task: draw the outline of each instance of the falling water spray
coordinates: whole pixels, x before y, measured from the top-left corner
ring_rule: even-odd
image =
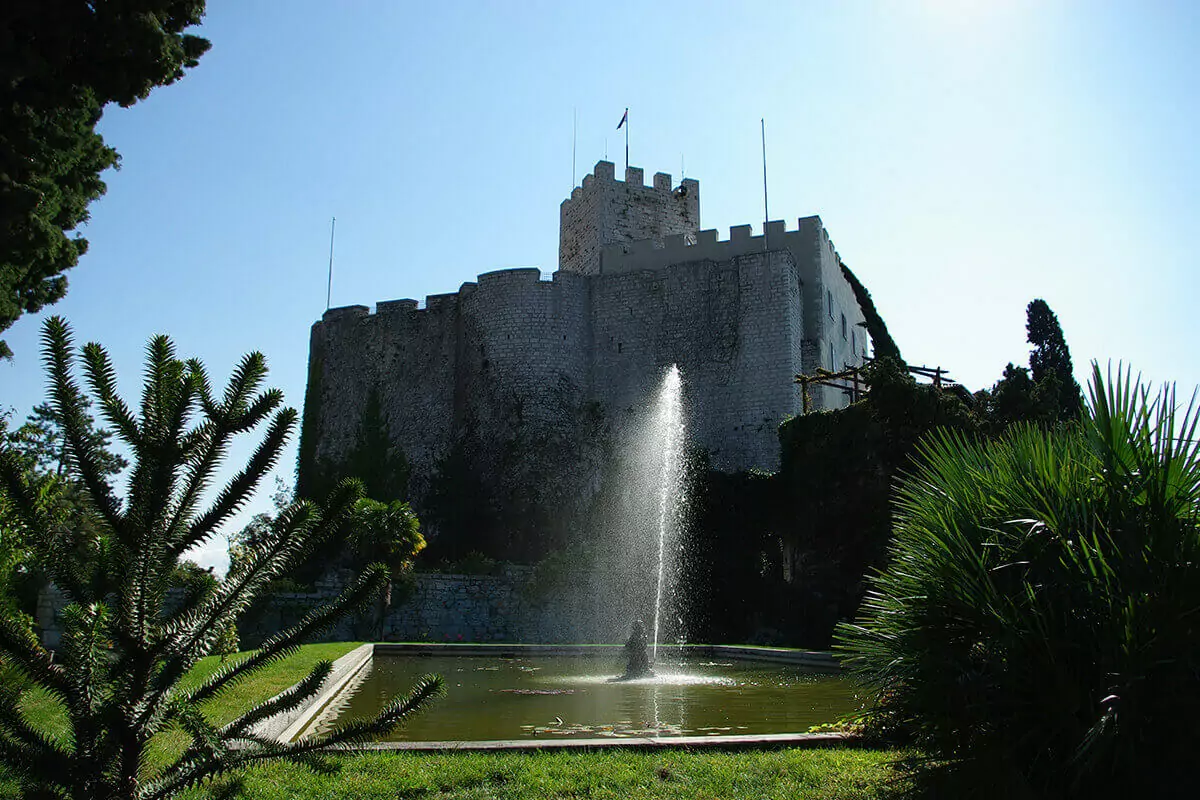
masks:
[[[678,507],[684,490],[683,479],[683,449],[685,440],[682,407],[682,383],[678,365],[672,365],[665,376],[655,407],[654,416],[654,433],[661,455],[661,469],[658,489],[657,566],[653,630],[652,658],[656,661],[659,640],[664,584],[666,578],[667,542],[675,540],[679,519]]]

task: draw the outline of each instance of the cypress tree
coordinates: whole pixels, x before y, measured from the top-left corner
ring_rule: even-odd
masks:
[[[1030,364],[1033,381],[1044,386],[1051,380],[1058,384],[1054,406],[1059,420],[1079,420],[1082,408],[1082,392],[1074,376],[1071,355],[1058,319],[1047,303],[1040,298],[1032,301],[1027,308],[1027,341],[1035,346],[1030,356]]]

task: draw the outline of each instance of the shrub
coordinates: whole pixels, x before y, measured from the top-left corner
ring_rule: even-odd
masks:
[[[1095,367],[1089,412],[1080,424],[1048,431],[1019,425],[995,442],[977,442],[946,432],[919,447],[920,464],[898,489],[890,565],[872,580],[857,623],[840,627],[839,638],[849,667],[878,697],[869,718],[876,730],[888,730],[919,745],[931,758],[920,771],[926,782],[956,796],[1051,797],[1176,796],[1191,784],[1185,770],[1195,748],[1200,705],[1200,530],[1197,525],[1200,473],[1193,408],[1177,418],[1172,388],[1152,397],[1126,373],[1105,381]]]

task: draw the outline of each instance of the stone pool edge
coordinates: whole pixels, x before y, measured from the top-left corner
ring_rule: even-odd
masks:
[[[854,737],[838,732],[812,733],[740,734],[710,736],[628,737],[421,742],[376,742],[332,748],[338,752],[404,751],[408,752],[487,751],[524,751],[621,748],[646,750],[673,748],[755,749],[777,747],[821,748],[853,745]],[[371,660],[375,654],[487,656],[526,655],[555,656],[610,656],[620,658],[623,645],[559,645],[392,643],[365,643],[336,660],[331,673],[319,693],[301,707],[280,717],[267,720],[255,727],[255,733],[283,744],[290,742],[321,713]],[[828,652],[752,646],[716,645],[684,645],[685,651],[709,657],[736,657],[740,659],[792,664],[836,672],[841,670],[837,659]]]
[[[253,727],[254,735],[284,743],[290,742],[298,734],[320,713],[373,658],[375,647],[374,643],[365,643],[334,661],[332,670],[317,693],[298,708],[286,713],[263,721]]]
[[[807,733],[746,734],[705,736],[629,737],[468,741],[418,742],[374,742],[340,750],[347,752],[384,752],[388,751],[411,752],[527,752],[578,749],[630,749],[637,750],[692,749],[747,750],[751,749],[794,748],[812,749],[849,746],[855,742],[849,735],[837,732]]]

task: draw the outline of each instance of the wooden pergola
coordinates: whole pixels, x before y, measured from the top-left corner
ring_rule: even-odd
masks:
[[[865,398],[869,388],[862,375],[863,369],[874,360],[868,358],[866,364],[859,366],[847,366],[840,371],[834,372],[818,367],[813,374],[797,374],[794,380],[802,386],[803,414],[810,414],[811,404],[809,385],[823,386],[840,390],[849,396],[851,404]],[[906,365],[909,374],[928,379],[937,390],[960,389],[959,384],[949,378],[947,370],[937,367]]]

